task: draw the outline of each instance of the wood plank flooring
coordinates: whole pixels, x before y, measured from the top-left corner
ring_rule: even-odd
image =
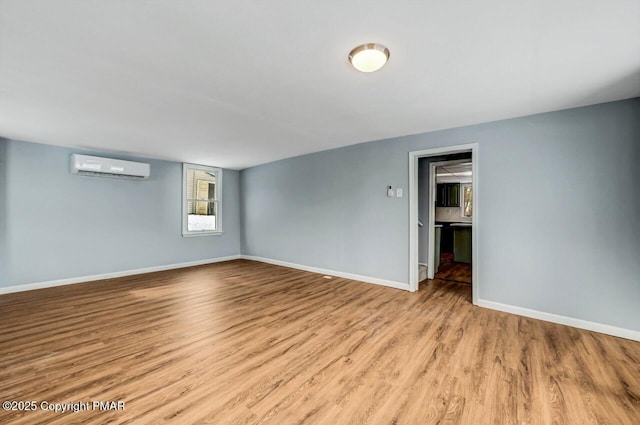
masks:
[[[83,411],[72,413],[0,411],[1,424],[331,424],[590,424],[637,425],[640,421],[640,343],[471,306],[469,285],[434,280],[424,283],[417,294],[338,278],[328,280],[317,274],[244,260],[0,296],[0,399],[5,400],[31,400],[58,403],[98,400],[124,400],[125,411]]]

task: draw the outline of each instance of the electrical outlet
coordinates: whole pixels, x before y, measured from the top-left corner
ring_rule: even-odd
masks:
[[[396,191],[396,197],[401,198],[403,197],[403,189],[401,188],[397,188]]]
[[[392,186],[390,184],[387,188],[387,196],[390,197],[394,197],[394,191]]]

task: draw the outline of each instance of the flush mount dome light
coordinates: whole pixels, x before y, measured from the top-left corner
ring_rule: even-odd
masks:
[[[362,72],[373,72],[378,70],[385,65],[389,58],[390,52],[385,46],[374,43],[369,43],[358,46],[351,51],[349,55],[349,61],[356,69]]]

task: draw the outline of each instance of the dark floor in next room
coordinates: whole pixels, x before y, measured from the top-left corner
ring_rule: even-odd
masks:
[[[437,279],[452,281],[463,283],[472,283],[472,275],[471,264],[467,263],[455,262],[448,263],[441,263],[435,276],[436,280]]]

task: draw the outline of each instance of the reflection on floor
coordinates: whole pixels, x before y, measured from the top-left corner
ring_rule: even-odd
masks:
[[[436,279],[446,280],[470,284],[472,280],[471,264],[467,263],[452,262],[440,264],[438,271],[435,276]]]

